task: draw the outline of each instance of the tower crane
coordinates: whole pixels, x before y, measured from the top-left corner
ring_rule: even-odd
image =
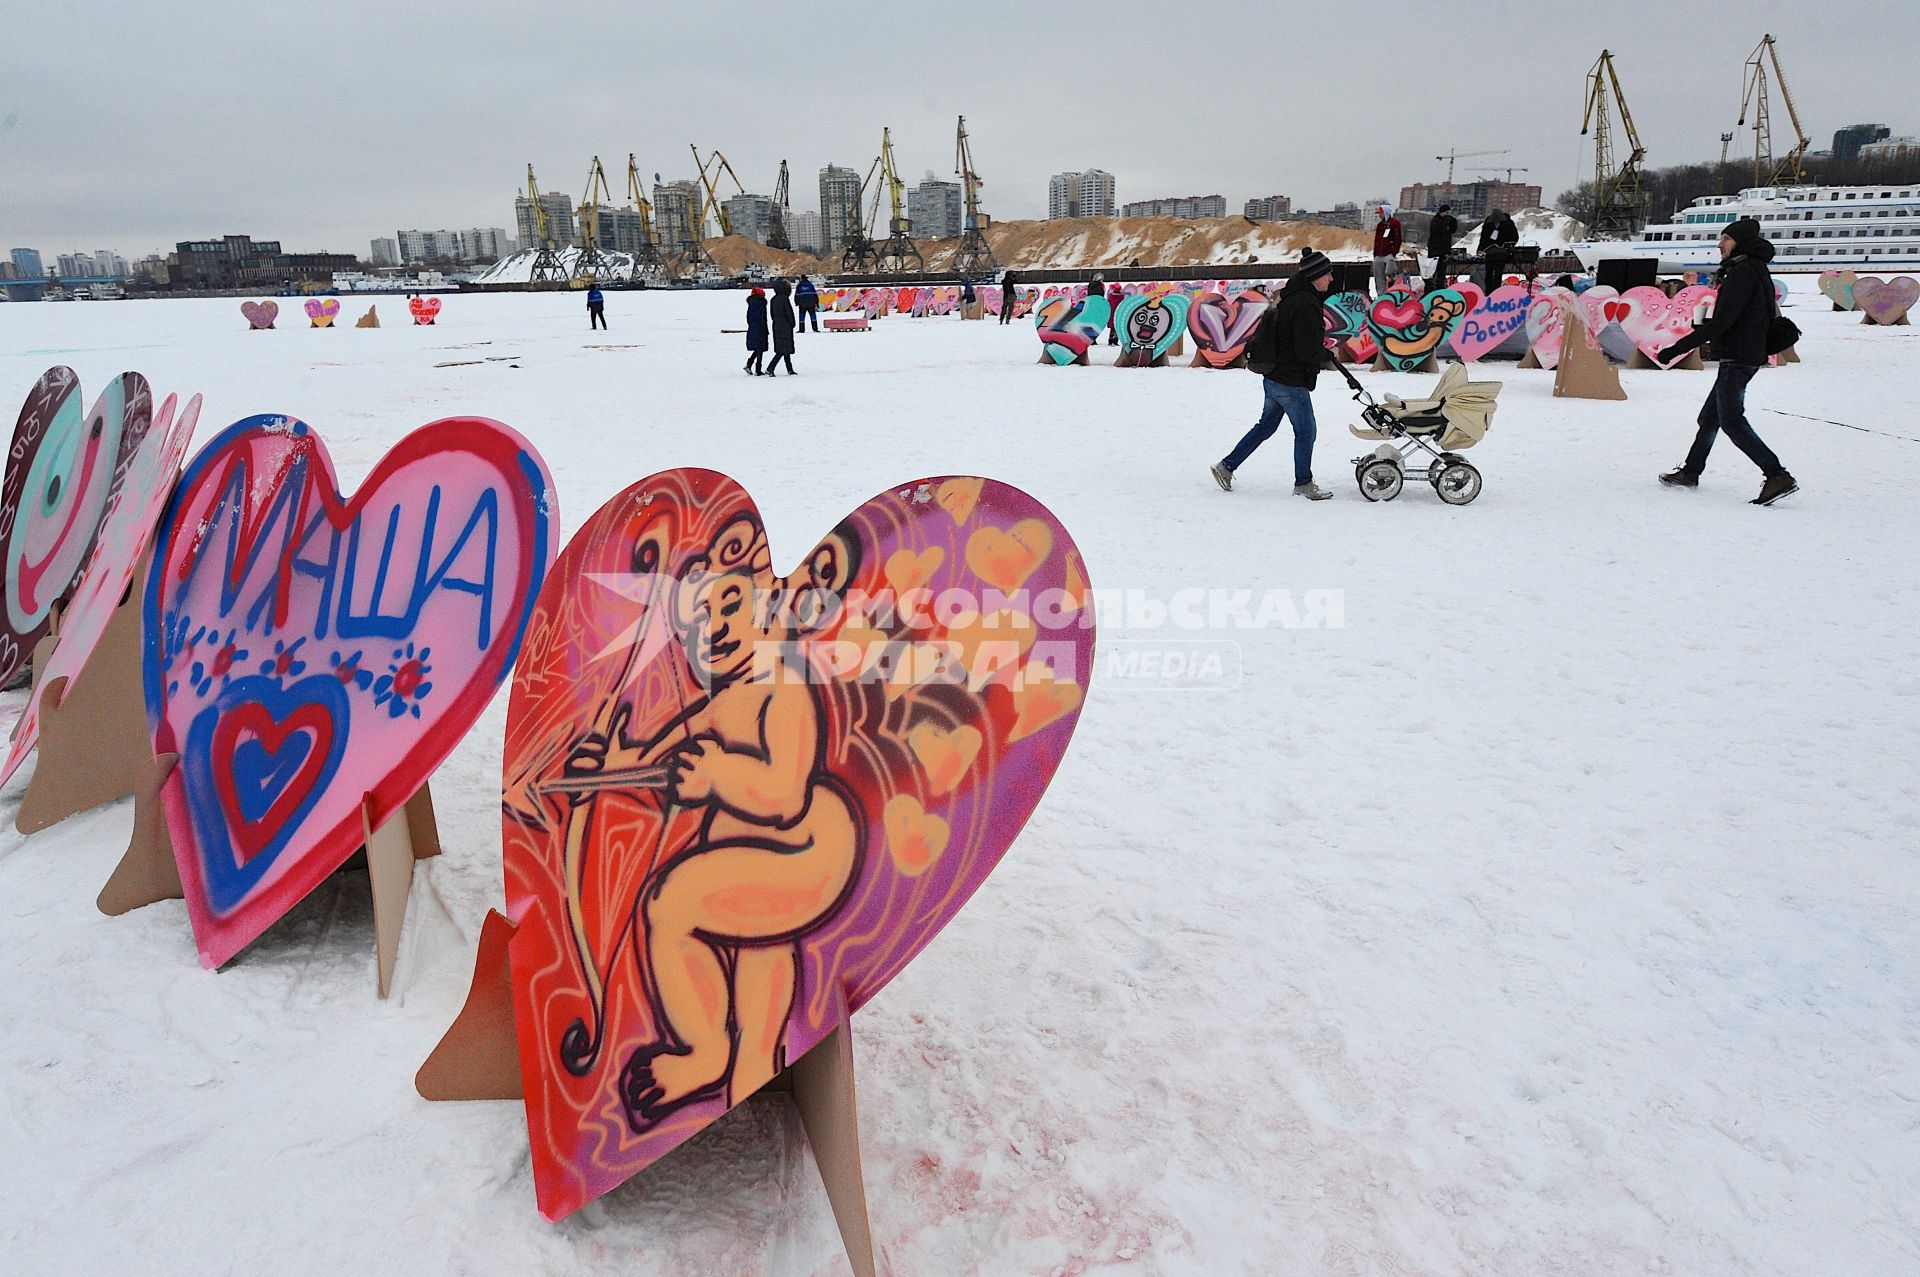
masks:
[[[789,197],[789,176],[787,160],[782,159],[772,200],[769,221],[768,246],[781,251],[791,251],[791,245],[786,226]]]
[[[999,267],[984,233],[991,220],[979,210],[979,189],[984,183],[973,167],[969,136],[966,129],[964,116],[959,116],[956,143],[956,172],[961,179],[963,190],[964,221],[961,242],[954,258],[953,267],[962,277],[977,278],[992,275]]]
[[[600,214],[611,202],[610,192],[600,159],[596,154],[592,160],[581,205],[581,251],[574,265],[573,285],[583,287],[599,278],[611,276],[612,263],[600,246]]]
[[[1459,152],[1455,151],[1436,156],[1436,161],[1444,160],[1448,163],[1447,184],[1452,186],[1454,179],[1454,170],[1455,162],[1460,158],[1473,158],[1509,154],[1508,149]]]
[[[1756,186],[1776,186],[1786,180],[1798,186],[1806,181],[1803,158],[1810,144],[1797,113],[1779,60],[1775,38],[1768,33],[1747,59],[1742,107],[1738,124],[1745,125],[1751,109],[1755,139],[1754,181]],[[1794,145],[1777,165],[1773,158],[1770,115],[1768,96],[1769,64],[1796,139]]]
[[[535,255],[529,283],[564,282],[567,278],[567,272],[558,255],[548,217],[541,200],[533,165],[527,164],[527,197],[533,209],[536,245]]]
[[[874,269],[878,254],[867,228],[877,214],[878,188],[873,182],[880,165],[880,157],[876,156],[860,186],[845,230],[841,267],[843,273],[864,273]],[[875,186],[874,214],[864,213],[868,186]]]
[[[635,280],[656,278],[664,272],[664,263],[655,239],[652,221],[652,207],[645,195],[634,154],[630,152],[628,171],[628,191],[639,220],[639,240],[633,256],[633,265],[629,278]]]
[[[1643,228],[1647,218],[1649,199],[1641,184],[1641,165],[1647,152],[1639,139],[1609,51],[1604,49],[1587,75],[1586,110],[1581,134],[1592,133],[1595,139],[1595,161],[1591,234],[1596,238],[1628,238]],[[1612,114],[1617,109],[1621,133],[1630,153],[1615,167]]]
[[[888,238],[877,250],[876,269],[883,274],[904,274],[925,272],[925,260],[911,237],[911,225],[904,206],[904,184],[897,173],[890,141],[890,129],[883,128],[883,140],[880,158],[881,178],[889,193],[891,212]],[[876,192],[876,212],[878,203]]]

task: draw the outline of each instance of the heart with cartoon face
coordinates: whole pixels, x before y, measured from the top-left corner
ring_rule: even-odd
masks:
[[[1150,295],[1142,293],[1128,296],[1121,304],[1115,316],[1115,326],[1127,351],[1139,359],[1159,360],[1187,333],[1191,302],[1185,295],[1177,293]]]

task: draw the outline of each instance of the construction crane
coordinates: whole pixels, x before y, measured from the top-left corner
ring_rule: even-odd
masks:
[[[963,277],[970,279],[990,276],[998,270],[998,265],[985,235],[990,219],[979,210],[979,189],[984,183],[973,167],[969,139],[963,114],[958,120],[955,171],[962,181],[964,218],[961,241],[953,259],[953,269]]]
[[[771,206],[767,245],[781,251],[791,251],[791,246],[786,226],[789,196],[789,176],[787,160],[781,161]]]
[[[1455,151],[1435,157],[1436,161],[1444,160],[1448,163],[1447,184],[1452,185],[1454,180],[1455,162],[1460,158],[1473,158],[1508,154],[1511,150],[1502,149],[1461,152]]]
[[[592,160],[581,205],[581,251],[575,262],[572,282],[574,287],[583,287],[602,277],[610,277],[613,272],[613,261],[603,252],[600,243],[600,219],[602,211],[611,204],[611,196],[600,159],[596,154]]]
[[[1725,193],[1727,168],[1730,145],[1735,133],[1729,131],[1721,133],[1720,138],[1722,145],[1716,183],[1722,193]]]
[[[548,282],[564,282],[567,278],[567,272],[557,252],[546,210],[542,204],[533,166],[529,161],[527,168],[527,197],[532,207],[536,242],[534,259],[529,284]]]
[[[890,141],[890,129],[883,128],[883,139],[880,160],[881,167],[880,176],[889,193],[891,213],[888,238],[877,250],[876,270],[883,274],[923,273],[926,268],[923,256],[911,237],[911,225],[904,206],[904,184],[897,173]],[[875,207],[877,212],[878,200],[876,191]]]
[[[1759,187],[1780,185],[1784,179],[1795,186],[1806,182],[1803,158],[1810,144],[1797,113],[1779,60],[1775,38],[1767,33],[1747,60],[1742,106],[1738,125],[1745,125],[1751,109],[1755,139],[1754,183]],[[1777,85],[1796,139],[1795,144],[1777,165],[1773,158],[1768,92],[1769,62],[1773,80]]]
[[[1595,139],[1595,163],[1590,234],[1597,239],[1630,238],[1646,224],[1650,198],[1641,186],[1641,166],[1646,154],[1622,92],[1610,51],[1604,49],[1587,75],[1586,109],[1581,135],[1591,132]],[[1616,109],[1628,155],[1616,168],[1612,116]]]
[[[1493,173],[1497,172],[1504,174],[1504,181],[1511,185],[1513,173],[1528,173],[1530,169],[1523,166],[1509,166],[1502,168],[1497,168],[1489,172],[1478,175],[1484,180],[1493,180]]]
[[[639,220],[639,234],[629,278],[638,281],[658,278],[663,274],[665,265],[655,240],[652,222],[652,207],[645,195],[634,153],[629,154],[628,191]]]
[[[881,161],[877,155],[857,193],[844,237],[841,267],[843,273],[865,273],[874,269],[877,258],[877,252],[867,228],[877,214],[878,188],[873,182]],[[872,185],[875,191],[874,214],[864,213],[867,188]]]

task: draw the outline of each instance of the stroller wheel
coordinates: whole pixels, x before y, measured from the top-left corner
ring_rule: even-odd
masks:
[[[1427,482],[1437,485],[1441,475],[1448,463],[1447,459],[1436,459],[1429,464],[1427,471]]]
[[[1357,478],[1362,495],[1369,501],[1390,501],[1399,495],[1404,485],[1404,475],[1398,463],[1390,460],[1374,460],[1360,467]]]
[[[1464,505],[1473,501],[1480,493],[1482,486],[1482,477],[1475,467],[1465,461],[1455,461],[1446,465],[1432,484],[1442,501],[1452,505]]]

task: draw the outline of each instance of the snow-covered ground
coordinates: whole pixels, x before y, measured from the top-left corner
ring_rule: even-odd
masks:
[[[247,332],[233,301],[0,306],[0,390],[9,414],[42,368],[68,362],[92,390],[126,367],[207,399],[201,435],[254,411],[295,413],[322,431],[348,483],[407,429],[453,411],[497,416],[535,440],[554,472],[567,531],[633,478],[676,464],[726,469],[758,496],[783,567],[857,502],[909,476],[974,470],[1027,487],[1073,530],[1097,586],[1161,600],[1190,587],[1344,591],[1340,627],[1173,633],[1235,643],[1242,675],[1232,690],[1157,691],[1097,677],[1072,750],[1028,831],[958,920],[856,1020],[863,1134],[876,1231],[901,1277],[1306,1274],[1895,1274],[1920,1272],[1920,796],[1920,548],[1920,329],[1872,329],[1800,302],[1804,363],[1756,379],[1752,415],[1806,490],[1773,510],[1748,506],[1759,476],[1723,443],[1699,492],[1661,490],[1653,476],[1682,457],[1707,374],[1627,372],[1628,403],[1553,400],[1549,374],[1507,368],[1477,504],[1455,510],[1420,486],[1388,506],[1362,502],[1351,481],[1350,404],[1323,380],[1319,474],[1335,501],[1294,500],[1281,438],[1223,495],[1204,471],[1255,417],[1260,384],[1245,372],[1041,368],[1030,327],[889,318],[864,335],[805,337],[792,381],[743,377],[738,294],[613,295],[601,334],[572,295],[449,297],[439,327]],[[501,899],[497,798],[503,695],[435,784],[447,855],[422,867],[391,1001],[376,1001],[365,881],[338,876],[221,974],[200,970],[178,901],[108,920],[92,904],[131,827],[125,802],[25,840],[10,831],[21,782],[0,797],[0,1269],[10,1274],[680,1274],[809,1277],[846,1271],[797,1122],[759,1102],[560,1227],[537,1217],[519,1106],[425,1104],[410,1078],[461,1002],[483,912]],[[1408,394],[1430,379],[1377,375],[1370,384]]]

